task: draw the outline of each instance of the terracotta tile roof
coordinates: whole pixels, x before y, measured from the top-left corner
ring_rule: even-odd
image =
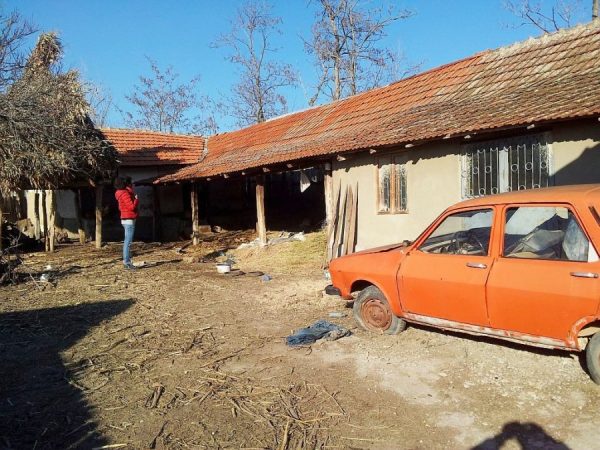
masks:
[[[600,111],[600,25],[596,23],[574,28],[491,51],[482,52],[473,56],[343,100],[274,119],[236,131],[210,137],[208,143],[208,155],[202,162],[156,180],[162,182],[199,178],[289,161],[349,151],[438,139],[480,131],[598,115]]]
[[[112,143],[119,155],[121,166],[153,166],[176,165],[186,165],[193,164],[199,161],[204,145],[204,138],[199,136],[178,135],[145,130],[108,129],[100,129],[106,139]]]

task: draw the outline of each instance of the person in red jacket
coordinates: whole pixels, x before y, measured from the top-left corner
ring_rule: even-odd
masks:
[[[130,250],[130,246],[134,236],[135,224],[138,214],[137,209],[139,201],[137,196],[134,192],[130,179],[124,179],[118,176],[113,184],[116,190],[115,195],[119,207],[121,222],[124,229],[123,260],[124,267],[127,269],[135,269],[135,266],[132,264]]]

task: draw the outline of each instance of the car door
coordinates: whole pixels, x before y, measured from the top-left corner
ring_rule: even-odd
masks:
[[[399,293],[403,310],[412,314],[483,326],[489,326],[486,306],[485,285],[493,260],[490,254],[490,244],[494,214],[493,208],[489,207],[448,213],[429,234],[418,243],[418,247],[410,251],[398,271]]]
[[[515,205],[506,207],[503,212],[502,246],[500,255],[492,268],[488,282],[487,295],[491,326],[498,329],[514,331],[526,334],[564,340],[575,322],[596,312],[600,295],[600,264],[598,256],[573,208],[568,205]]]

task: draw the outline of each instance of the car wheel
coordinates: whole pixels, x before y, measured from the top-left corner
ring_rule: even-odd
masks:
[[[381,291],[376,286],[369,286],[361,291],[354,302],[353,309],[353,315],[358,324],[364,329],[368,331],[375,331],[391,335],[398,334],[406,328],[406,322],[393,313],[387,300]]]
[[[586,348],[586,360],[589,373],[592,379],[595,383],[600,384],[600,332],[593,335],[588,344]]]

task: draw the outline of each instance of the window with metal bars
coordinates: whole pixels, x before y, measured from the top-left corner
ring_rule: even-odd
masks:
[[[400,163],[395,157],[389,156],[378,158],[377,170],[378,180],[378,199],[377,204],[379,213],[403,213],[407,212],[407,181],[405,164]]]
[[[545,187],[551,185],[550,166],[550,147],[544,134],[537,134],[493,141],[478,142],[464,146],[462,158],[462,179],[463,197],[468,198],[513,191]]]

